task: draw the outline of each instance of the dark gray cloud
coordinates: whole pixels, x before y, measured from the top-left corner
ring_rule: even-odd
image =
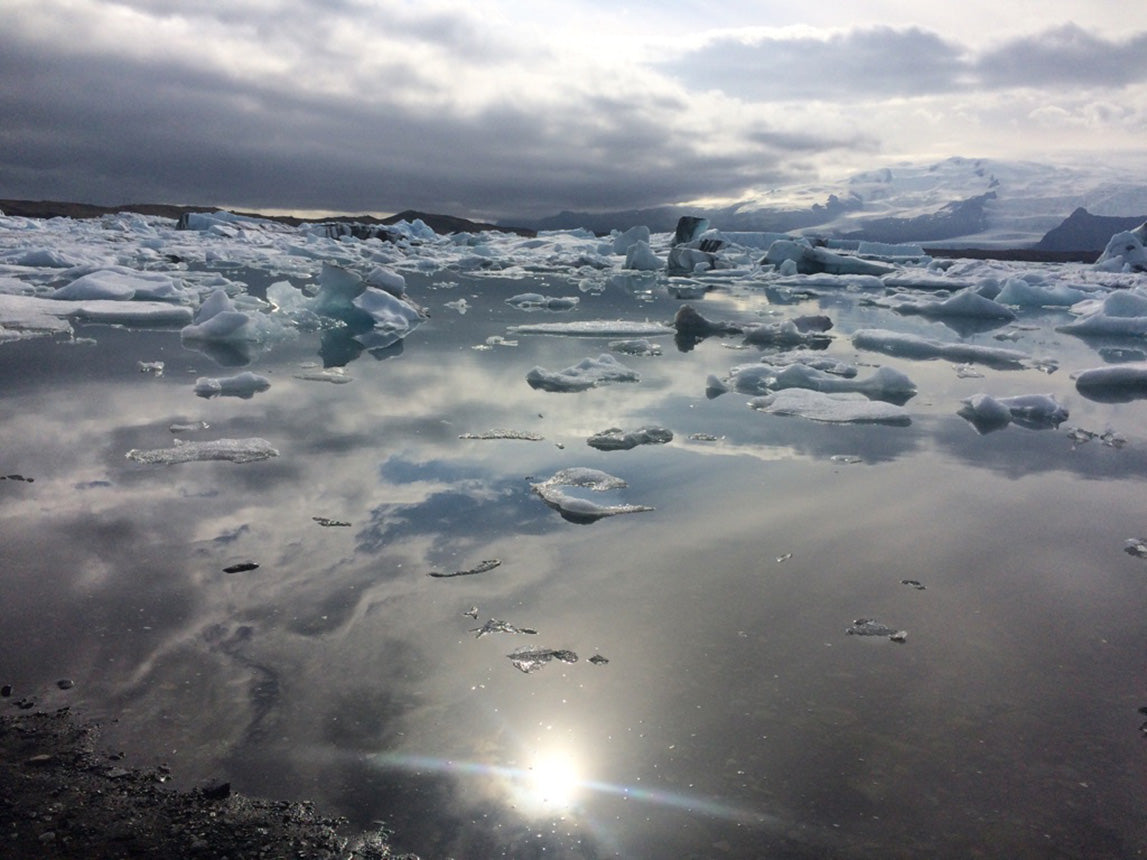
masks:
[[[690,87],[720,90],[742,99],[767,101],[809,99],[836,101],[847,98],[879,99],[894,96],[905,97],[1018,87],[1119,87],[1147,80],[1147,31],[1120,40],[1104,39],[1070,23],[1044,32],[1007,41],[978,54],[959,43],[923,29],[880,27],[839,33],[823,39],[810,36],[798,38],[769,37],[747,42],[732,36],[707,43],[704,47],[664,63],[663,68]]]
[[[838,141],[743,138],[738,155],[715,156],[705,150],[708,141],[674,126],[672,120],[693,109],[687,101],[664,98],[653,102],[589,95],[547,112],[504,102],[463,115],[406,106],[374,92],[333,96],[269,82],[236,80],[228,68],[120,57],[44,55],[0,35],[0,114],[7,118],[0,136],[0,187],[6,197],[61,198],[103,203],[158,201],[268,208],[308,208],[350,211],[393,211],[409,207],[489,216],[547,214],[566,208],[605,209],[650,205],[705,195],[737,193],[753,181],[774,181],[783,175],[788,152],[803,156],[843,145]],[[393,76],[386,85],[403,85]]]

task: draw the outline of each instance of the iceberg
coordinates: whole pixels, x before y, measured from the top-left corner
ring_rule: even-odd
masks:
[[[233,376],[220,378],[206,377],[198,378],[195,385],[195,394],[200,397],[209,398],[220,396],[228,396],[249,399],[255,394],[267,390],[271,385],[270,380],[263,376],[247,371]]]
[[[639,225],[622,232],[615,230],[611,233],[613,243],[612,250],[615,255],[627,255],[630,248],[639,242],[643,242],[648,249],[651,236],[650,229],[646,226]],[[631,268],[628,264],[625,268]]]
[[[915,314],[936,318],[953,317],[992,320],[1016,320],[1015,312],[994,300],[986,298],[970,288],[941,301],[930,301],[910,299],[872,299],[871,303],[889,308],[901,314]]]
[[[814,247],[806,240],[779,240],[772,243],[761,263],[774,266],[783,274],[801,274],[805,275],[825,273],[835,275],[882,275],[895,273],[896,269],[891,266],[850,256],[837,254],[824,248]],[[785,263],[789,264],[786,271]]]
[[[189,462],[212,461],[229,461],[235,463],[245,463],[258,461],[278,456],[279,452],[265,439],[254,437],[239,439],[226,439],[198,442],[189,442],[177,439],[173,448],[145,450],[133,449],[127,452],[126,457],[140,463],[170,465]]]
[[[171,301],[181,302],[189,298],[184,290],[170,277],[160,273],[138,271],[118,266],[93,271],[79,277],[52,292],[49,297],[53,299],[79,301],[96,299],[101,300],[128,301],[132,300]]]
[[[1117,272],[1147,272],[1147,221],[1133,231],[1121,232],[1113,235],[1095,264],[1096,268],[1106,271]]]
[[[1147,336],[1147,294],[1139,289],[1114,291],[1099,299],[1086,299],[1071,306],[1071,312],[1080,316],[1077,320],[1057,327],[1057,331],[1078,335],[1110,336],[1115,335]]]
[[[756,377],[758,384],[763,384],[767,389],[775,391],[798,388],[828,393],[851,392],[860,393],[871,399],[890,401],[902,404],[915,395],[917,391],[915,384],[904,373],[887,366],[878,368],[868,377],[864,379],[842,377],[813,368],[806,364],[796,363],[779,368],[773,366],[771,375],[761,374]],[[743,384],[735,378],[734,385],[741,391],[741,384],[748,385],[748,379]]]
[[[1043,307],[1071,306],[1090,297],[1087,292],[1063,285],[1051,285],[1030,283],[1022,278],[1008,278],[995,298],[995,302],[1004,305]]]
[[[640,378],[638,373],[626,367],[610,354],[604,353],[595,358],[588,357],[575,365],[559,371],[549,371],[540,367],[535,367],[528,372],[526,378],[532,388],[555,392],[578,392],[604,384],[616,382],[637,382]]]
[[[910,415],[903,407],[889,403],[870,400],[862,394],[854,392],[826,393],[799,388],[791,388],[751,400],[748,405],[755,410],[777,415],[802,417],[821,422],[834,423],[872,423],[896,425],[907,425],[911,423]]]
[[[657,271],[666,267],[666,261],[654,253],[647,242],[638,240],[627,248],[623,269],[646,271]]]
[[[642,337],[668,334],[672,331],[662,323],[621,320],[584,320],[580,321],[531,324],[508,326],[508,333],[519,335],[552,335],[598,337]]]

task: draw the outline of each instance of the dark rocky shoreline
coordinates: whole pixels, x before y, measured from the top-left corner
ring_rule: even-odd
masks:
[[[15,858],[106,860],[147,857],[227,858],[231,860],[302,858],[325,860],[418,860],[412,855],[396,855],[391,851],[384,832],[357,834],[348,832],[344,820],[322,816],[311,803],[255,799],[232,792],[225,782],[177,792],[166,786],[171,773],[163,766],[141,769],[122,767],[122,754],[97,751],[98,726],[78,722],[65,708],[52,712],[30,712],[0,717],[0,855]]]

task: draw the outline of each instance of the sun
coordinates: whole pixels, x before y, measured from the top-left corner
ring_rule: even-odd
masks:
[[[582,778],[575,759],[565,752],[540,753],[528,767],[520,772],[513,791],[517,807],[528,814],[535,815],[561,814],[571,809],[578,801],[582,787]]]

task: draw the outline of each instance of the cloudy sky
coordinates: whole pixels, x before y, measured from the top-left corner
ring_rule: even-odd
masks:
[[[929,161],[953,155],[1046,160],[1143,159],[1147,134],[1147,18],[1129,14],[1126,0],[967,0],[959,5],[935,0],[843,2],[614,2],[610,0],[78,0],[4,0],[0,13],[0,197],[114,203],[149,202],[212,204],[246,209],[389,213],[408,208],[494,219],[553,214],[564,209],[595,211],[738,197],[750,190],[830,179],[900,160]]]

